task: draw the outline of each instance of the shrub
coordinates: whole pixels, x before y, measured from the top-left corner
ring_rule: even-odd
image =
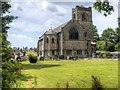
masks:
[[[29,56],[30,55],[38,56],[37,55],[34,51],[30,50],[25,53]]]
[[[120,42],[118,43],[117,43],[115,47],[117,51],[120,51]]]
[[[36,63],[38,59],[37,56],[37,54],[33,51],[31,50],[26,52],[28,57],[29,62],[32,63]]]
[[[104,51],[114,51],[115,49],[115,44],[113,42],[109,42],[109,40],[106,44],[106,41],[98,41],[97,44],[97,50]]]
[[[100,81],[98,77],[94,76],[92,76],[92,90],[103,90],[103,86],[102,86]]]
[[[21,71],[20,71],[22,68],[21,64],[17,62],[13,61],[15,62],[8,61],[7,62],[3,62],[2,65],[2,87],[5,88],[11,88],[16,86],[18,84],[16,83],[18,79],[19,74],[20,76]]]
[[[36,63],[37,61],[37,56],[36,56],[32,54],[31,54],[27,57],[29,57],[29,62],[32,63]]]

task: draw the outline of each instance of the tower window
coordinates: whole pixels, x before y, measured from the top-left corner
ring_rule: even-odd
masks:
[[[76,28],[75,29],[74,27],[70,29],[69,34],[69,39],[72,40],[78,40],[79,38],[79,34]]]
[[[82,21],[87,21],[87,15],[88,14],[84,13],[82,15]]]

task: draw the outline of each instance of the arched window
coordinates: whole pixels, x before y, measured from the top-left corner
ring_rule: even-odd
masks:
[[[84,13],[82,15],[82,21],[87,21],[87,15],[88,14]]]
[[[55,43],[55,39],[53,37],[52,39],[52,43]]]
[[[46,39],[46,43],[49,43],[49,39],[47,37]]]
[[[79,34],[76,28],[75,29],[74,27],[70,29],[69,34],[69,39],[71,40],[75,40],[79,39]]]

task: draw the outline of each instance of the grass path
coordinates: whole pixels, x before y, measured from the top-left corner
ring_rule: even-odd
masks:
[[[30,77],[26,80],[28,81],[23,81],[23,83],[24,87],[29,88],[33,87],[38,88],[55,88],[59,87],[63,88],[66,87],[66,83],[68,83],[70,88],[90,88],[91,86],[91,77],[92,75],[97,76],[101,79],[100,80],[104,87],[109,88],[117,88],[118,86],[118,61],[112,60],[102,59],[104,60],[97,60],[93,59],[95,60],[78,60],[74,61],[70,60],[52,61],[38,61],[37,63],[33,64],[32,64],[28,62],[22,62],[23,66],[23,74],[26,75],[27,73],[27,77]]]

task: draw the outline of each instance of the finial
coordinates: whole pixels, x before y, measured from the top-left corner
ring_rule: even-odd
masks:
[[[51,31],[52,29],[52,23],[51,25]]]

